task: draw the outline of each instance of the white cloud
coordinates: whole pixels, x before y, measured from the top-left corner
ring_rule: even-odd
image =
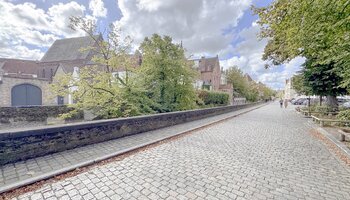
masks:
[[[283,66],[265,69],[266,62],[262,60],[264,48],[267,43],[266,39],[260,41],[257,36],[260,29],[257,23],[253,22],[251,26],[242,30],[237,34],[229,30],[234,30],[243,14],[249,7],[252,1],[250,0],[224,0],[220,1],[208,0],[169,0],[165,1],[159,0],[119,0],[118,4],[123,16],[116,24],[121,27],[124,34],[133,37],[136,46],[147,36],[157,33],[161,35],[170,35],[176,43],[182,41],[184,46],[190,54],[197,56],[204,55],[213,56],[217,54],[222,57],[234,54],[235,56],[225,60],[221,60],[221,65],[226,68],[235,65],[239,66],[245,73],[249,73],[255,80],[260,81],[274,88],[277,88],[284,84],[285,79],[290,77],[298,68],[302,60],[298,58]],[[240,43],[232,45],[233,39],[239,39]]]
[[[106,17],[107,15],[107,9],[105,8],[104,3],[102,0],[90,0],[89,7],[90,10],[92,11],[93,17]]]
[[[115,23],[120,26],[124,34],[132,37],[136,45],[143,41],[145,36],[150,36],[154,33],[171,36],[176,43],[182,40],[184,47],[188,50],[190,54],[195,54],[199,55],[208,54],[214,55],[224,53],[231,48],[230,44],[233,38],[232,33],[224,34],[224,30],[237,26],[238,21],[243,14],[243,12],[249,8],[252,0],[223,0],[219,1],[213,0],[169,0],[165,1],[161,0],[119,0],[118,4],[122,14],[122,18]]]
[[[84,11],[87,9],[83,6],[73,1],[66,4],[61,3],[54,5],[53,6],[49,8],[47,13],[48,17],[51,22],[51,29],[50,31],[62,36],[69,37],[82,35],[82,32],[76,32],[69,28],[69,18],[72,16],[84,16]]]
[[[272,67],[268,69],[265,69],[266,62],[262,60],[262,56],[264,51],[264,48],[267,42],[266,40],[259,40],[257,36],[259,32],[259,27],[256,23],[252,23],[251,27],[242,30],[239,34],[239,36],[243,41],[239,43],[233,48],[234,52],[238,54],[229,59],[220,61],[221,65],[225,68],[233,66],[237,66],[244,72],[250,74],[252,78],[265,84],[275,89],[278,89],[284,87],[285,80],[291,77],[296,72],[300,70],[300,67],[304,61],[304,58],[298,57],[292,60],[288,63],[284,65]]]
[[[68,26],[70,16],[84,16],[85,7],[73,1],[66,4],[60,3],[53,5],[46,11],[37,7],[35,4],[31,3],[16,4],[2,0],[0,0],[0,8],[1,12],[0,19],[0,57],[25,58],[39,59],[42,55],[41,48],[50,46],[57,38],[80,36],[84,34],[80,31],[73,31]],[[27,45],[31,45],[30,49]]]
[[[8,49],[9,48],[4,48],[0,47],[0,53],[1,57],[8,58],[26,59],[35,60],[40,60],[40,58],[45,54],[38,49],[30,49],[25,46],[17,45],[16,46],[12,46],[12,48]]]

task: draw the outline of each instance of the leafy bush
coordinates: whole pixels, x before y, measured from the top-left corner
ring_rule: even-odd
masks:
[[[201,90],[197,92],[199,99],[197,102],[199,106],[201,104],[208,105],[227,105],[229,102],[229,96],[227,93],[219,92],[214,92],[205,90]]]
[[[317,105],[319,106],[314,106],[314,111],[319,112],[333,112],[333,109],[331,107],[327,106],[321,106]]]
[[[346,121],[350,120],[350,110],[343,110],[342,112],[341,110],[337,116],[337,119],[342,120],[348,120]]]

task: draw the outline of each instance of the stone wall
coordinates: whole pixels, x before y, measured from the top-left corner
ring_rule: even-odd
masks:
[[[44,106],[22,107],[0,107],[0,130],[15,128],[28,127],[47,125],[48,119],[58,118],[60,114],[66,113],[74,109],[69,107],[61,105],[63,106]],[[80,113],[75,118],[70,120],[82,120],[84,114]]]
[[[57,100],[53,98],[51,98],[50,93],[49,85],[49,81],[45,80],[38,79],[20,78],[9,77],[3,76],[1,81],[0,84],[0,107],[12,106],[11,105],[11,90],[14,86],[22,84],[31,84],[36,86],[40,88],[42,92],[42,101],[43,105],[55,105],[57,104]]]
[[[228,106],[205,109],[167,113],[144,116],[105,120],[101,120],[89,122],[84,122],[67,125],[60,125],[41,128],[28,129],[19,131],[0,131],[0,164],[3,164],[40,156],[47,154],[66,150],[85,145],[101,142],[126,136],[153,130],[178,124],[196,120],[228,112],[253,106],[258,104],[246,104],[248,105]]]

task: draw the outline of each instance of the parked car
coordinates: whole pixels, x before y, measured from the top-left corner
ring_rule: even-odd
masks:
[[[309,102],[308,99],[305,99],[302,103],[301,105],[308,105]],[[311,105],[311,101],[310,99],[310,103]]]
[[[339,104],[343,104],[347,102],[347,99],[343,98],[337,98],[338,105]]]
[[[293,104],[296,105],[303,105],[303,103],[306,99],[307,101],[307,98],[300,98],[296,100],[296,102],[295,100]]]
[[[346,102],[343,104],[341,106],[348,109],[349,107],[350,109],[350,101]]]

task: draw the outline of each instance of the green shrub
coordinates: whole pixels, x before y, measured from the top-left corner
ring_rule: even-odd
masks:
[[[342,112],[341,110],[337,116],[337,119],[342,120],[350,121],[350,110],[343,110]]]
[[[197,92],[197,94],[200,100],[196,102],[198,103],[198,105],[202,104],[207,105],[215,105],[213,106],[222,105],[227,105],[229,102],[229,94],[221,92],[214,92],[205,90],[201,90]]]
[[[332,108],[328,106],[315,106],[315,111],[318,112],[333,112]]]

